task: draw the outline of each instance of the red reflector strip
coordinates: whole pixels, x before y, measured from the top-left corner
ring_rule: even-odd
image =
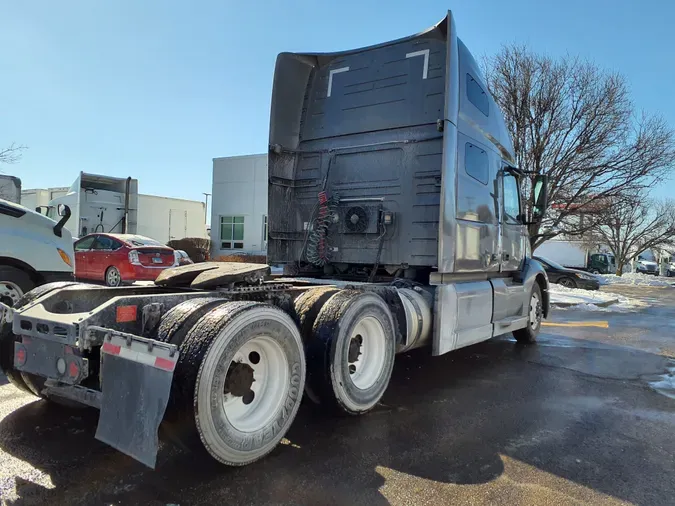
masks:
[[[173,361],[163,358],[159,357],[157,357],[155,361],[155,367],[168,371],[173,371],[175,367],[176,363],[177,362]]]
[[[119,356],[121,358],[151,366],[160,369],[170,372],[174,371],[176,364],[176,359],[171,360],[163,357],[158,357],[154,354],[132,349],[126,346],[116,345],[109,342],[104,342],[102,346],[102,352],[107,354]]]
[[[137,306],[132,305],[130,306],[118,306],[116,309],[116,323],[132,322],[136,321],[137,317]]]
[[[115,355],[119,355],[120,354],[121,346],[110,344],[112,343],[105,342],[102,347],[104,352]]]

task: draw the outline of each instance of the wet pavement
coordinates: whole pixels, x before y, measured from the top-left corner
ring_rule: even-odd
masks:
[[[260,462],[244,468],[226,468],[165,446],[161,450],[155,472],[93,439],[97,412],[87,409],[68,411],[19,393],[0,375],[0,495],[7,504],[302,504],[395,505],[402,504],[673,504],[675,491],[675,411],[672,382],[675,371],[675,288],[611,288],[623,294],[651,300],[652,306],[638,313],[555,311],[549,322],[573,324],[565,327],[546,326],[537,346],[523,347],[504,337],[432,359],[423,349],[397,358],[392,382],[380,407],[363,417],[328,418],[304,404],[284,444]],[[608,328],[580,326],[589,322],[607,322]]]

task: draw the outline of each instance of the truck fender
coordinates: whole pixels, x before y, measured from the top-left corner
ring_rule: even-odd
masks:
[[[534,283],[538,283],[542,294],[542,308],[544,318],[548,317],[550,306],[549,281],[545,271],[539,262],[530,258],[526,258],[524,264],[519,281],[522,282],[525,288],[525,293],[530,293]]]

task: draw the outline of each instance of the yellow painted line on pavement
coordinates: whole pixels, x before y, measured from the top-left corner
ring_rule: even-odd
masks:
[[[585,322],[542,322],[543,327],[544,326],[572,327],[590,327],[605,328],[609,328],[608,321],[587,321]]]

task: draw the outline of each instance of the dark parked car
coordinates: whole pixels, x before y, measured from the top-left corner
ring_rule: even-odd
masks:
[[[598,290],[600,285],[598,278],[592,274],[579,270],[567,268],[545,258],[534,256],[533,258],[538,261],[542,265],[546,272],[550,282],[571,288],[579,288],[589,290]]]

